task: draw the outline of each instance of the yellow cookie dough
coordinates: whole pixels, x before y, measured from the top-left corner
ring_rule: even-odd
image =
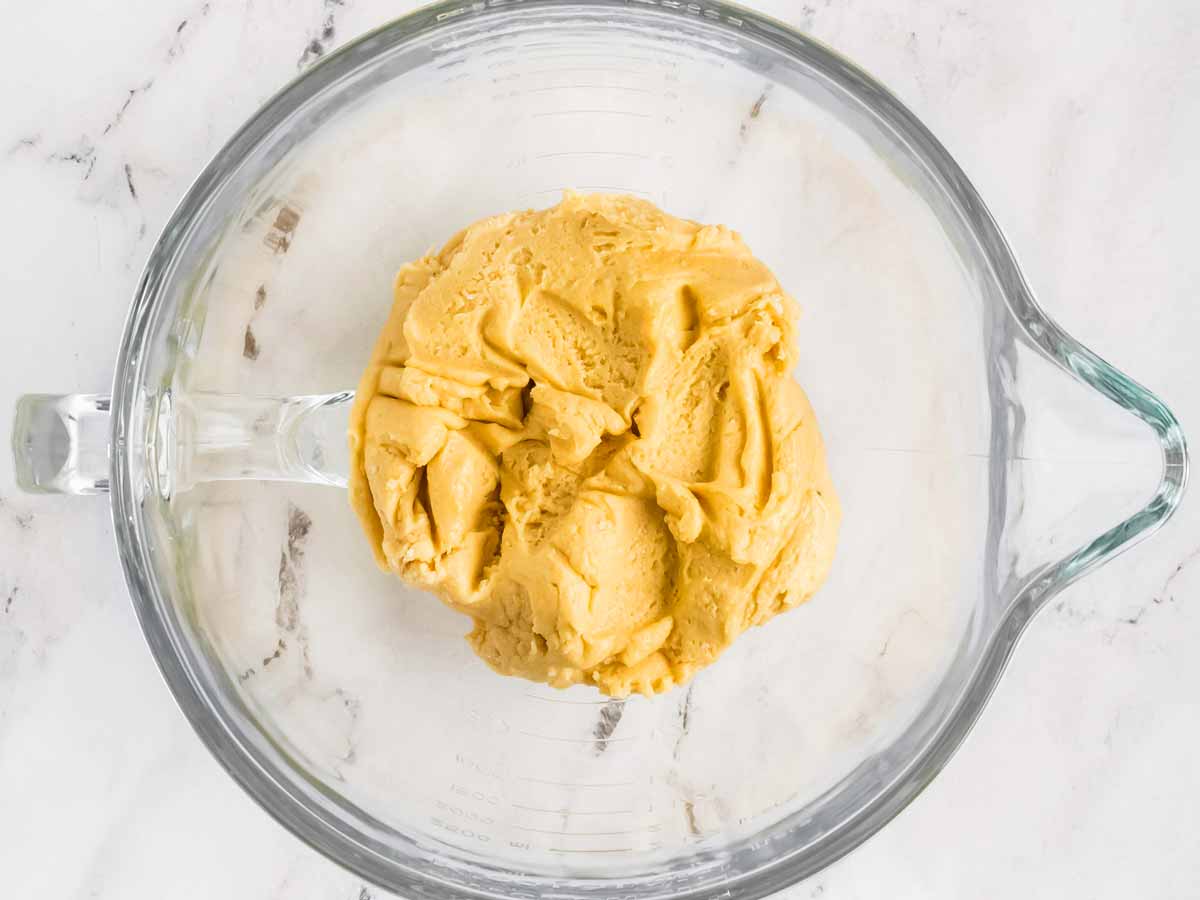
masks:
[[[824,580],[832,562],[840,516],[813,410],[794,379],[793,302],[733,230],[673,218],[649,203],[625,196],[569,194],[554,208],[495,216],[468,227],[438,252],[403,267],[395,280],[395,302],[354,400],[351,428],[351,498],[381,565],[475,619],[468,641],[494,670],[562,687],[586,682],[613,696],[665,691],[714,661],[742,632],[808,599]]]

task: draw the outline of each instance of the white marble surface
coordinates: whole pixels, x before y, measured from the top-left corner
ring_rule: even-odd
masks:
[[[1070,11],[1067,4],[861,0],[771,1],[758,6],[836,46],[890,85],[947,144],[991,204],[1048,311],[1085,342],[1159,393],[1188,426],[1200,419],[1195,347],[1200,335],[1200,263],[1191,206],[1200,194],[1200,69],[1200,6],[1186,0],[1144,5],[1105,0]],[[796,898],[1191,897],[1200,889],[1200,720],[1197,591],[1200,587],[1200,506],[1192,499],[1160,534],[1069,590],[1033,624],[982,721],[947,770],[901,817],[849,858],[788,893]],[[3,236],[0,410],[25,391],[107,390],[127,302],[152,240],[189,180],[235,128],[281,84],[327,49],[412,6],[375,0],[181,0],[117,4],[50,1],[8,4],[6,52],[0,62],[0,232]],[[359,898],[382,895],[302,846],[243,795],[201,747],[160,681],[127,601],[104,498],[33,498],[17,494],[6,454],[0,466],[0,894],[44,898]]]

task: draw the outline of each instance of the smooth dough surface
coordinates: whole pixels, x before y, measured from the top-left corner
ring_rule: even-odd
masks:
[[[395,301],[356,396],[351,423],[351,498],[381,565],[474,619],[468,641],[494,670],[562,687],[587,682],[610,696],[661,692],[686,681],[717,658],[742,632],[808,599],[827,577],[841,515],[813,410],[790,373],[795,364],[793,301],[733,231],[670,217],[649,203],[626,196],[567,194],[558,206],[482,219],[451,239],[441,251],[404,266],[395,279]]]

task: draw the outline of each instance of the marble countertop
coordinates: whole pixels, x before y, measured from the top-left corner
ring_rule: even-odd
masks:
[[[1195,251],[1194,199],[1200,195],[1200,6],[1192,2],[1070,4],[863,0],[759,0],[757,6],[840,49],[890,86],[950,148],[988,200],[1048,312],[1088,345],[1160,394],[1187,426],[1200,420],[1200,380],[1195,363],[1200,330],[1200,255]],[[1200,503],[1190,499],[1162,532],[1067,591],[1033,623],[981,722],[947,769],[893,824],[844,861],[787,892],[790,898],[1194,897],[1200,883],[1200,699],[1200,613],[1191,601],[1200,589]],[[0,179],[4,324],[0,337],[0,410],[25,391],[107,390],[128,300],[155,235],[192,177],[243,120],[284,82],[338,44],[416,5],[402,0],[190,0],[113,4],[52,1],[10,5],[0,75]],[[106,498],[30,497],[17,493],[7,453],[0,460],[0,879],[9,897],[353,900],[384,896],[308,849],[271,820],[224,774],[193,734],[159,677],[130,607],[114,548]]]

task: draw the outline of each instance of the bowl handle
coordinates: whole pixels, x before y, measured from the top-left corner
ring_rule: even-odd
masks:
[[[146,482],[164,499],[202,482],[237,480],[283,481],[345,486],[350,465],[346,433],[353,391],[284,398],[166,391],[146,402],[125,451],[135,454]],[[105,493],[110,488],[111,444],[110,397],[98,395],[32,395],[19,398],[13,428],[12,443],[18,487],[28,492],[80,494]]]
[[[110,418],[110,396],[94,394],[74,394],[64,395],[33,394],[20,397],[17,403],[12,435],[12,445],[17,485],[23,490],[34,493],[94,494],[108,492],[110,471],[109,452]]]

